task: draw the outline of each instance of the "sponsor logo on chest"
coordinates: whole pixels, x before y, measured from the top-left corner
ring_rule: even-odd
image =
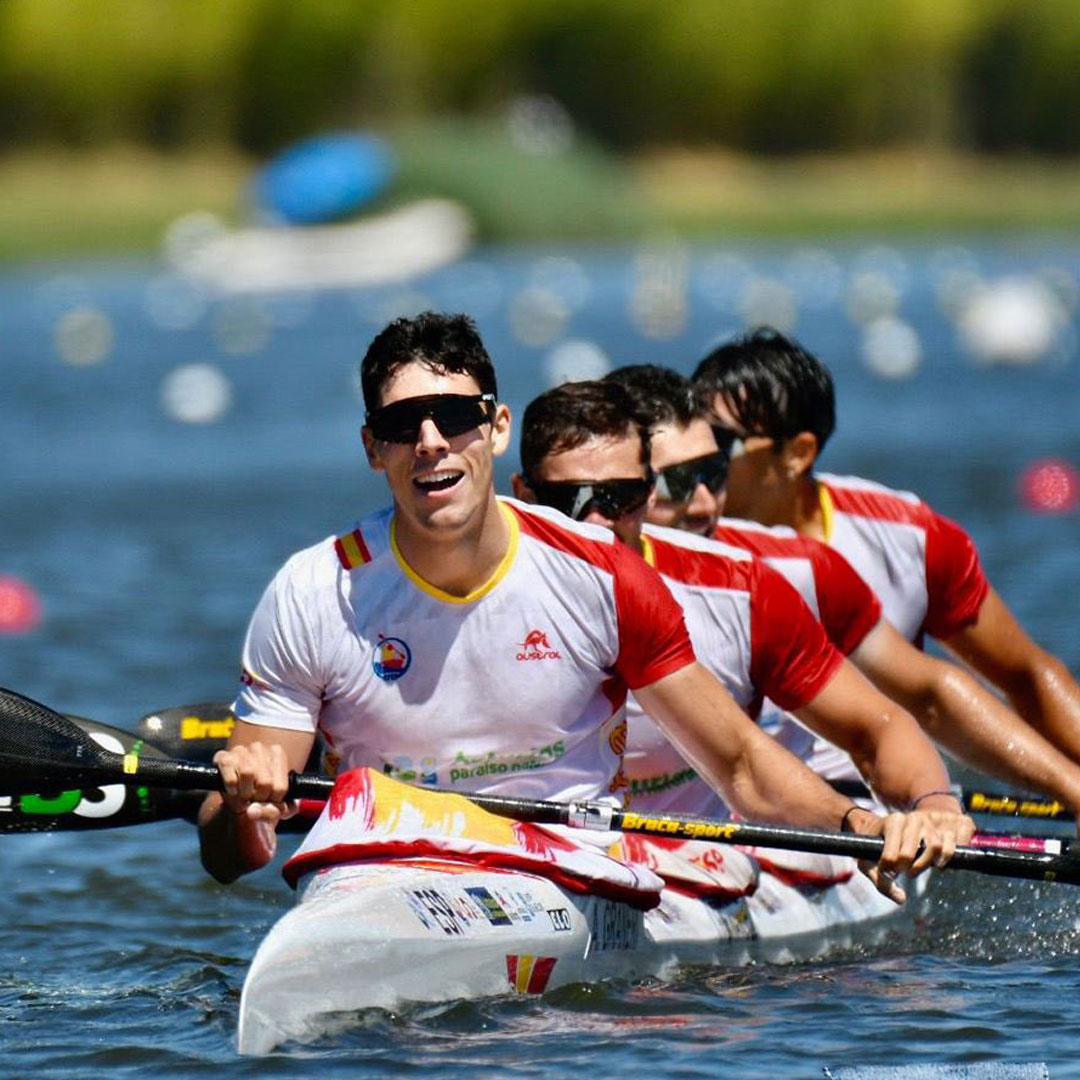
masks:
[[[408,645],[403,639],[379,634],[379,640],[375,645],[372,652],[372,668],[376,676],[386,682],[393,682],[402,677],[410,668],[412,661],[412,654]]]
[[[552,648],[546,632],[538,629],[532,629],[526,635],[524,640],[520,645],[515,658],[520,661],[562,660],[561,653],[556,649]]]

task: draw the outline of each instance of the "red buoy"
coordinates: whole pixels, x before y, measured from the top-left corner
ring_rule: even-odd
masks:
[[[1029,509],[1039,513],[1056,514],[1072,512],[1080,503],[1080,470],[1066,461],[1059,459],[1044,459],[1033,463],[1023,472],[1020,483],[1020,492],[1024,503]]]
[[[0,575],[0,633],[9,634],[19,634],[28,632],[37,626],[41,617],[41,606],[37,594],[32,587],[15,577]]]

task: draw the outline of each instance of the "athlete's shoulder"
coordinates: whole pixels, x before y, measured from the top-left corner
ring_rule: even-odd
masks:
[[[713,533],[713,538],[750,552],[759,557],[806,557],[813,552],[813,542],[786,526],[768,526],[742,519],[720,518]]]
[[[924,525],[934,513],[917,494],[909,491],[893,489],[877,482],[857,477],[823,473],[815,475],[818,483],[826,490],[835,510],[843,514],[889,522]]]
[[[329,536],[291,555],[279,572],[279,576],[293,580],[306,580],[335,578],[340,570],[353,571],[370,564],[389,548],[389,527],[393,512],[393,507],[387,507],[360,520],[354,527]]]
[[[739,562],[752,559],[753,555],[744,547],[715,536],[707,536],[682,530],[649,524],[643,526],[643,532],[654,545],[667,547],[691,553],[698,553],[705,557],[723,557]]]
[[[351,529],[341,532],[332,538],[332,550],[338,566],[349,571],[358,570],[373,563],[391,549],[390,533],[394,507],[390,506],[369,515],[362,519]]]
[[[642,533],[651,551],[651,562],[664,577],[689,585],[712,588],[747,590],[752,586],[758,561],[753,554],[745,549],[710,538],[680,530],[646,524]]]
[[[512,512],[517,522],[524,542],[536,544],[553,552],[579,559],[609,569],[613,561],[619,558],[621,545],[613,533],[605,527],[577,521],[549,507],[526,503],[513,498],[500,496],[498,500]]]

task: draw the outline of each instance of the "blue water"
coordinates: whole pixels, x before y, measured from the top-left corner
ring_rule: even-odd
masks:
[[[180,293],[186,304],[164,319],[152,298],[173,286],[156,262],[36,267],[0,276],[0,568],[38,591],[45,617],[32,633],[0,635],[0,682],[54,707],[126,727],[158,707],[231,697],[246,618],[270,575],[289,552],[346,526],[384,497],[362,460],[354,366],[386,316],[427,306],[473,310],[499,368],[503,395],[517,413],[548,383],[552,350],[569,340],[592,342],[614,364],[660,360],[687,372],[712,342],[739,329],[753,276],[770,280],[797,312],[794,332],[831,363],[840,389],[840,427],[822,465],[914,489],[973,532],[993,582],[1035,637],[1080,671],[1074,574],[1080,517],[1032,513],[1017,495],[1020,475],[1034,460],[1057,457],[1080,467],[1074,297],[1080,275],[1080,248],[1020,242],[880,250],[868,243],[832,247],[806,271],[794,248],[662,250],[643,263],[634,251],[487,251],[408,286],[284,299],[260,306]],[[234,1055],[238,996],[247,964],[261,936],[292,899],[274,867],[224,889],[200,871],[191,826],[172,822],[96,833],[0,836],[0,1076],[92,1077],[156,1073],[169,1077],[538,1076],[815,1077],[844,1066],[1046,1061],[1053,1077],[1079,1077],[1080,894],[1069,887],[1002,882],[957,872],[939,874],[928,910],[879,945],[789,967],[694,971],[674,983],[593,987],[538,1000],[499,1000],[377,1015],[320,1043],[256,1062]],[[1035,362],[985,364],[964,349],[940,299],[948,265],[992,279],[1021,274],[1050,282],[1062,302],[1053,342]],[[921,365],[905,379],[884,379],[866,367],[851,291],[868,267],[893,283],[895,313],[921,343]],[[213,364],[232,387],[231,407],[216,423],[181,423],[161,406],[163,379],[190,363]],[[73,310],[107,333],[82,367],[65,362],[56,336]],[[633,313],[634,300],[664,317],[651,328]],[[514,464],[510,453],[497,472],[503,491]]]

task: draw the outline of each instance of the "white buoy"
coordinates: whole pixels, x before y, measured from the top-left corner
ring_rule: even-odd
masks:
[[[1053,351],[1066,322],[1066,313],[1060,299],[1044,282],[1032,277],[1009,276],[984,283],[973,290],[960,310],[958,324],[963,345],[979,361],[988,364],[1030,365],[1043,360]]]
[[[549,385],[554,386],[562,383],[603,378],[611,369],[611,364],[607,355],[595,342],[575,339],[562,342],[548,353],[544,361],[544,370]]]
[[[916,372],[921,363],[922,351],[919,335],[911,325],[895,317],[888,316],[874,320],[865,327],[862,339],[862,356],[867,368],[880,377],[895,380],[907,379]]]
[[[94,366],[104,361],[112,350],[114,335],[112,323],[108,316],[98,308],[88,305],[79,307],[65,313],[58,319],[54,329],[54,343],[60,358],[68,365],[79,367]]]
[[[218,367],[208,363],[192,363],[176,368],[167,375],[162,385],[161,400],[164,411],[175,420],[189,424],[208,424],[219,420],[230,408],[232,396],[231,383]]]

